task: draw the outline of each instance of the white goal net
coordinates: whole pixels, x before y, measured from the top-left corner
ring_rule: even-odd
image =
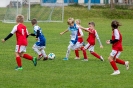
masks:
[[[35,18],[39,21],[37,22],[63,22],[64,16],[64,0],[39,0],[39,1],[40,2],[36,2],[34,1],[38,1],[38,0],[11,0],[9,6],[8,4],[7,9],[3,22],[8,23],[15,23],[15,19],[17,15],[22,14],[20,15],[24,15],[25,19],[25,22],[30,22],[31,19]]]

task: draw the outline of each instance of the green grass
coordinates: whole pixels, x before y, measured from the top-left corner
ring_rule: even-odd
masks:
[[[23,69],[22,71],[16,71],[14,70],[16,65],[14,52],[15,44],[15,35],[10,39],[5,42],[0,44],[0,50],[1,48],[0,55],[0,88],[133,88],[132,82],[133,83],[132,77],[133,79],[133,67],[132,62],[133,64],[132,57],[133,59],[132,51],[133,45],[132,36],[133,20],[127,19],[116,19],[123,25],[119,28],[123,36],[123,46],[124,50],[119,58],[130,61],[130,69],[126,72],[125,66],[119,65],[118,64],[119,69],[121,72],[121,74],[117,76],[112,76],[110,75],[113,71],[107,59],[111,51],[111,45],[107,45],[106,46],[105,41],[111,38],[111,29],[110,24],[113,19],[101,18],[96,16],[96,17],[87,16],[83,11],[81,10],[79,15],[77,15],[73,12],[74,13],[68,13],[70,9],[65,7],[65,18],[63,23],[39,23],[47,40],[47,44],[45,50],[47,54],[52,52],[55,53],[56,57],[54,60],[42,61],[38,61],[38,63],[37,67],[34,67],[32,62],[24,59],[22,59]],[[58,34],[63,31],[67,28],[66,19],[71,16],[72,17],[81,19],[83,27],[88,27],[88,25],[87,25],[89,21],[94,21],[96,24],[96,29],[100,37],[102,43],[104,47],[105,48],[101,49],[99,47],[98,41],[95,47],[95,51],[99,54],[103,56],[105,60],[106,61],[102,62],[94,57],[87,51],[87,54],[89,58],[89,62],[83,62],[80,60],[74,60],[75,56],[73,51],[72,50],[68,61],[64,61],[62,60],[65,56],[70,37],[70,33],[67,33],[61,36]],[[0,33],[0,37],[1,39],[5,37],[12,29],[15,24],[10,24],[0,23],[0,29],[1,29]],[[33,56],[37,56],[33,50],[32,49],[32,45],[34,44],[35,40],[32,36],[28,38],[29,44],[27,48],[27,53],[28,53]],[[30,23],[25,23],[30,33],[31,31],[32,33],[32,27]],[[86,40],[88,34],[84,31],[84,40]],[[82,52],[80,52],[80,55],[82,59],[83,57]],[[73,11],[77,11],[74,8]],[[95,11],[94,16],[96,12]]]

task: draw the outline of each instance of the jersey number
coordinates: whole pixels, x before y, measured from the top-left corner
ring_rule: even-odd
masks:
[[[24,35],[24,29],[22,29],[22,35]]]

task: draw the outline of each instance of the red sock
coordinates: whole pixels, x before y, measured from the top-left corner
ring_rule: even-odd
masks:
[[[118,58],[117,57],[115,62],[121,64],[125,65],[125,61],[121,60]]]
[[[30,60],[34,59],[33,58],[33,57],[27,54],[25,54],[24,53],[23,58]]]
[[[115,71],[118,70],[117,66],[114,60],[110,62],[110,63],[112,67]]]
[[[94,52],[90,52],[91,54],[99,59],[100,59],[100,55],[98,55],[98,54]]]
[[[21,58],[20,57],[16,57],[16,61],[19,68],[20,67],[22,66],[21,62]]]
[[[75,50],[75,53],[76,57],[79,57],[79,53],[78,50]]]
[[[82,50],[83,52],[84,59],[89,59],[87,57],[86,50],[84,49]]]

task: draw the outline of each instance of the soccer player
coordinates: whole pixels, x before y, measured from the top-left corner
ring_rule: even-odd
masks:
[[[17,42],[16,43],[16,47],[15,52],[17,65],[18,65],[15,70],[20,70],[24,69],[22,68],[21,57],[22,57],[29,60],[33,61],[35,67],[37,64],[37,58],[35,57],[33,57],[28,54],[24,54],[25,51],[26,53],[26,47],[28,43],[27,39],[28,35],[28,31],[25,25],[23,24],[24,20],[24,16],[22,15],[18,15],[16,18],[17,25],[15,25],[10,33],[6,38],[2,39],[2,42],[4,42],[9,39],[9,38],[13,36],[14,33],[16,33],[16,38]]]
[[[102,44],[99,37],[97,32],[94,27],[95,27],[95,23],[93,22],[89,22],[88,26],[89,24],[89,28],[85,28],[81,26],[80,28],[86,31],[86,32],[90,32],[89,33],[87,40],[88,44],[87,43],[84,47],[84,49],[89,50],[91,54],[102,61],[104,61],[103,57],[99,55],[95,52],[94,51],[95,39],[96,37],[100,45],[100,48],[103,48]],[[84,59],[83,61],[88,61],[88,59]]]
[[[69,25],[68,29],[67,29],[59,34],[62,35],[67,32],[70,31],[71,33],[70,37],[71,35],[71,40],[70,40],[66,54],[66,57],[62,60],[68,60],[68,59],[71,49],[74,50],[76,49],[76,45],[78,38],[78,34],[77,36],[78,32],[78,28],[79,28],[77,24],[75,24],[74,19],[75,18],[69,18],[67,21],[68,26]]]
[[[109,61],[111,65],[114,70],[114,72],[110,75],[116,75],[120,74],[120,71],[119,71],[117,66],[116,63],[120,64],[125,65],[127,70],[129,69],[129,61],[125,61],[120,59],[119,58],[120,55],[123,50],[122,43],[122,36],[119,30],[118,29],[119,26],[121,26],[118,21],[114,20],[114,22],[113,20],[111,24],[112,30],[112,39],[111,40],[107,40],[106,43],[108,44],[112,44],[112,52],[111,52],[109,57],[108,58]]]
[[[87,57],[86,51],[87,50],[83,49],[83,43],[84,45],[83,38],[83,33],[81,29],[79,27],[78,31],[78,39],[76,45],[77,43],[77,49],[75,51],[75,55],[76,55],[75,59],[80,59],[79,54],[79,50],[82,50],[83,52],[84,59],[87,59]],[[79,26],[80,26],[81,22],[81,20],[77,19],[76,18],[75,23]]]
[[[47,60],[48,58],[44,50],[46,45],[46,39],[43,34],[41,29],[37,24],[37,20],[35,18],[31,20],[31,23],[33,26],[34,33],[30,33],[31,36],[35,36],[37,41],[33,46],[33,50],[38,54],[38,60],[40,60],[43,56],[43,60]]]

